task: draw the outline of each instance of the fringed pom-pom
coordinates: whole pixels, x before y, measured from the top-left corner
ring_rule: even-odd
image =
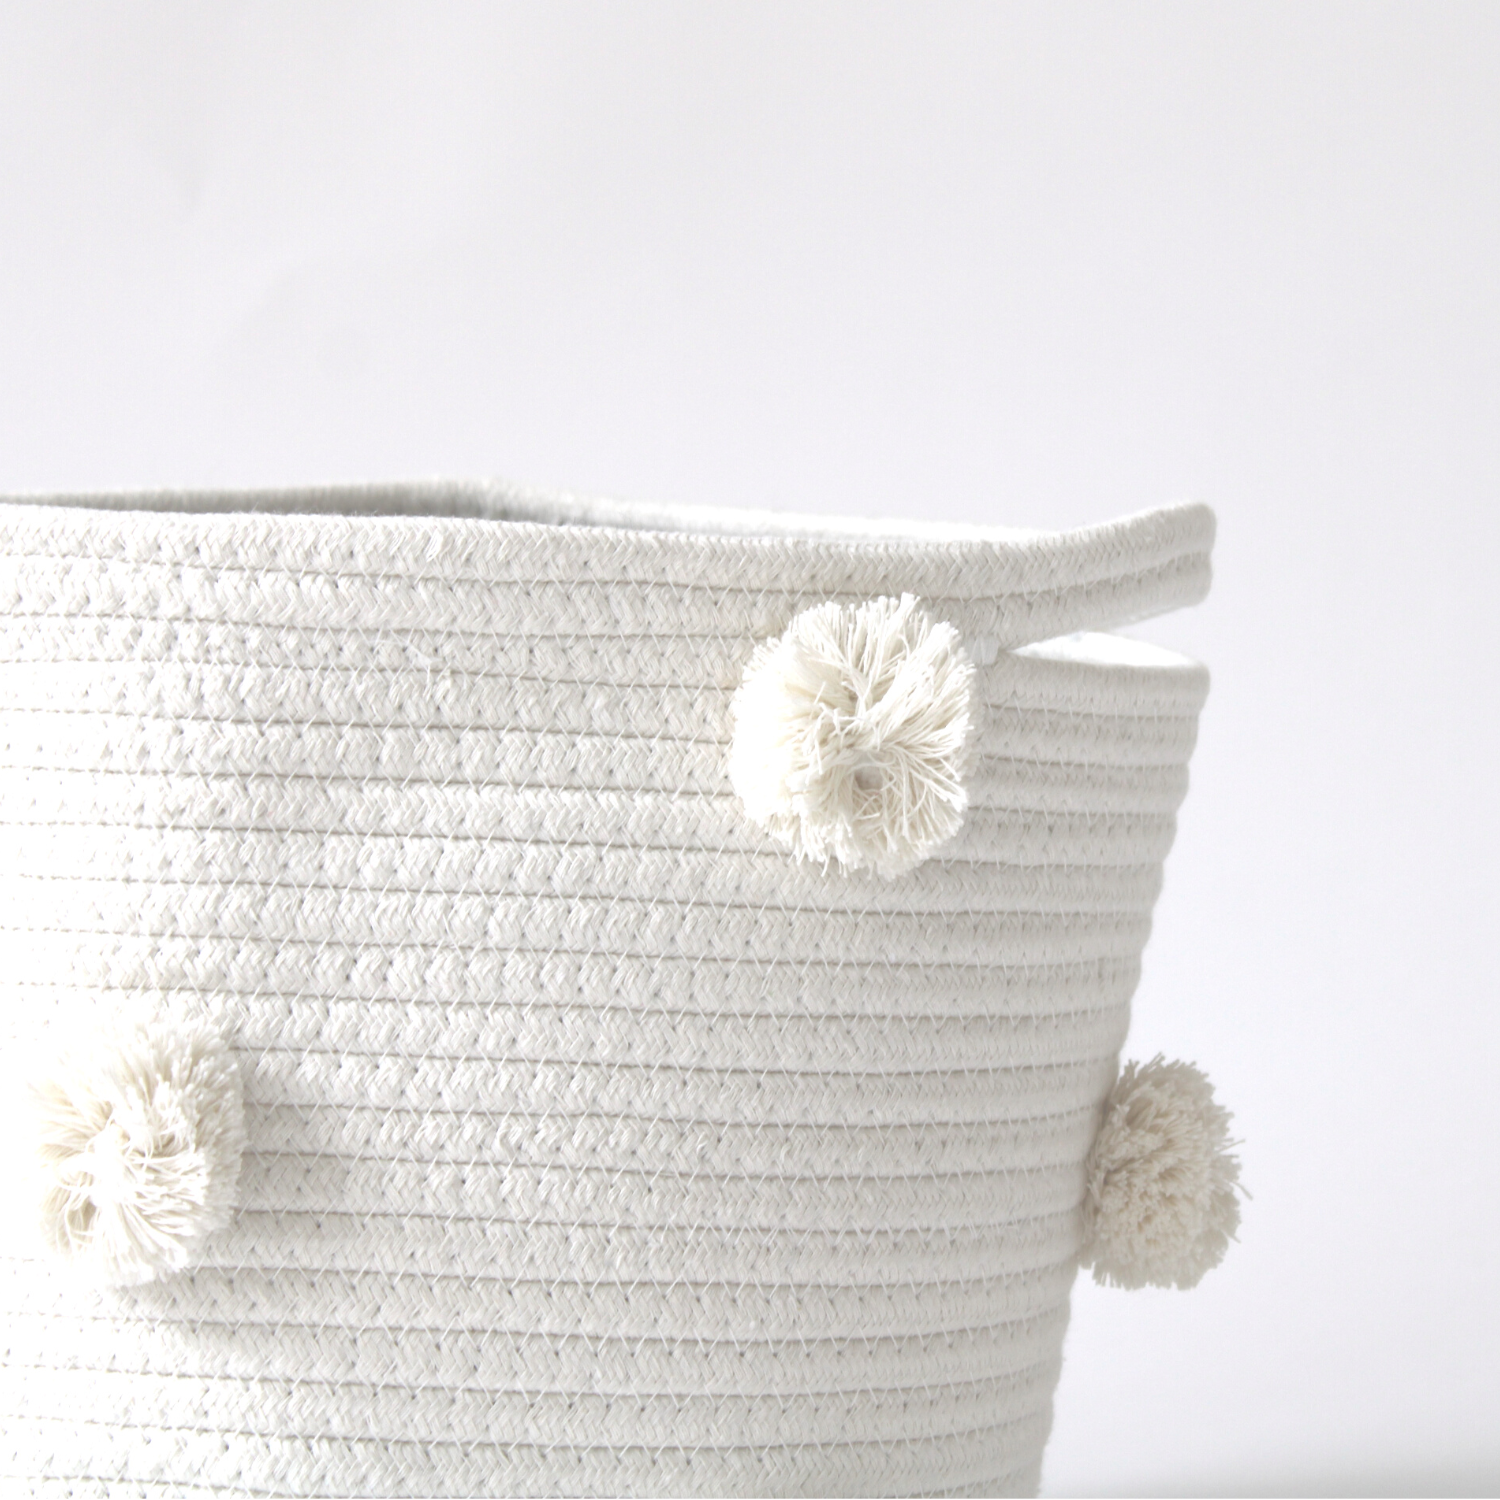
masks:
[[[106,1285],[137,1285],[186,1266],[199,1242],[229,1221],[235,1206],[244,1135],[241,1089],[234,1061],[219,1035],[204,1021],[156,1017],[116,1024],[79,1049],[60,1056],[48,1074],[32,1083],[37,1168],[40,1176],[42,1231],[51,1250],[91,1280]]]
[[[797,614],[781,636],[758,647],[732,705],[733,735],[729,763],[730,780],[749,816],[798,857],[823,862],[831,857],[847,870],[869,868],[888,878],[906,873],[947,843],[960,829],[968,803],[964,781],[978,728],[974,668],[951,624],[933,621],[911,594],[850,605],[828,602]]]
[[[1158,1057],[1146,1065],[1127,1064],[1110,1096],[1102,1126],[1088,1158],[1082,1265],[1092,1267],[1096,1282],[1130,1288],[1148,1285],[1192,1287],[1222,1259],[1239,1224],[1238,1185],[1239,1164],[1229,1150],[1229,1113],[1215,1102],[1209,1081],[1195,1066]]]

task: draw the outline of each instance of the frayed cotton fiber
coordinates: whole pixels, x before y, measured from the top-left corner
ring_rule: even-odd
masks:
[[[801,859],[834,860],[845,870],[869,868],[888,878],[906,873],[950,841],[962,825],[967,799],[964,778],[978,729],[973,667],[952,625],[933,621],[910,594],[849,606],[830,602],[797,614],[783,634],[758,650],[732,703],[733,729],[727,773],[749,816]]]
[[[87,1277],[105,1285],[135,1285],[184,1267],[201,1240],[228,1225],[235,1205],[244,1135],[240,1085],[235,1062],[219,1036],[205,1023],[162,1016],[115,1024],[75,1042],[31,1086],[33,1180],[39,1182],[41,1229],[48,1246]]]

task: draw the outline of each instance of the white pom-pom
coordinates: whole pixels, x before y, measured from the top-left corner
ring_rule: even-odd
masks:
[[[952,625],[932,620],[911,594],[850,605],[828,602],[797,614],[781,636],[758,647],[732,705],[733,736],[729,760],[729,777],[749,816],[801,859],[836,860],[846,869],[870,868],[888,878],[907,872],[947,843],[961,827],[968,802],[964,781],[977,733],[975,671]]]
[[[1239,1224],[1238,1185],[1239,1163],[1229,1151],[1229,1113],[1215,1102],[1209,1080],[1194,1066],[1157,1057],[1147,1065],[1127,1064],[1110,1096],[1102,1126],[1088,1158],[1082,1265],[1092,1267],[1096,1282],[1132,1288],[1148,1285],[1191,1287],[1220,1262]]]
[[[42,1231],[49,1248],[94,1282],[111,1285],[138,1284],[186,1266],[200,1240],[228,1223],[235,1206],[244,1137],[240,1082],[234,1060],[218,1034],[206,1022],[161,1016],[118,1023],[57,1060],[46,1075],[32,1082],[35,1164],[40,1180]]]

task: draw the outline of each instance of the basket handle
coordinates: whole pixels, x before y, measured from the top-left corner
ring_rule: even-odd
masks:
[[[1210,559],[1216,528],[1215,514],[1207,505],[1194,503],[1146,511],[1097,526],[1039,536],[995,550],[1000,578],[996,580],[994,633],[1001,647],[1008,649],[1086,630],[1108,630],[1203,601],[1213,578]]]

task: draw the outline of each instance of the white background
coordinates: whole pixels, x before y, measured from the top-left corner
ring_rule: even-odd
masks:
[[[1500,1023],[1497,1019],[1496,645],[1500,642],[1500,4],[317,5],[9,4],[0,12],[0,491],[486,475],[621,497],[1063,526],[1193,497],[1218,507],[1217,585],[1208,605],[1140,631],[1203,657],[1216,676],[1141,989],[1130,1053],[1196,1058],[1235,1111],[1250,1190],[1240,1244],[1195,1293],[1120,1293],[1079,1283],[1045,1481],[1052,1493],[1492,1492],[1500,1483]]]

